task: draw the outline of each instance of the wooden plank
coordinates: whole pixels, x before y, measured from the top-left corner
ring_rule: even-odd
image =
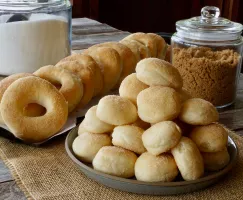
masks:
[[[19,188],[14,181],[10,181],[10,182],[1,183],[0,186],[0,199],[3,200],[26,200],[26,198],[24,194]]]
[[[0,162],[0,183],[8,181],[10,181],[14,180],[11,175],[8,169],[5,165],[1,159]]]

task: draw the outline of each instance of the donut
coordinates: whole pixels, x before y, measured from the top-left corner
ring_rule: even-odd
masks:
[[[151,57],[157,57],[157,46],[156,42],[153,38],[148,35],[144,33],[139,32],[137,33],[136,33],[129,35],[123,39],[126,40],[135,40],[143,44],[149,49]]]
[[[137,78],[136,73],[134,73],[129,75],[122,81],[122,82],[120,86],[119,91],[120,96],[121,96],[128,99],[134,103],[136,106],[137,102],[137,95],[143,90],[149,87],[149,86],[145,84],[139,80]]]
[[[166,52],[167,46],[167,45],[164,39],[160,36],[154,33],[147,33],[147,35],[155,41],[157,48],[157,55],[156,57],[161,59],[165,59]]]
[[[219,117],[219,115],[215,107],[209,102],[205,100],[198,98],[191,98],[193,99],[189,99],[182,104],[181,112],[179,116],[180,120],[188,124],[195,125],[207,125],[218,121]]]
[[[211,153],[203,152],[201,154],[203,158],[205,170],[210,171],[217,171],[222,169],[228,164],[230,160],[230,156],[228,152],[226,147],[223,147],[225,148],[221,151]]]
[[[133,123],[131,125],[139,127],[145,130],[149,128],[150,126],[150,124],[146,122],[145,122],[138,117],[136,121]]]
[[[104,146],[99,150],[94,159],[92,163],[95,170],[108,174],[116,176],[125,178],[129,178],[134,176],[134,166],[137,159],[137,158],[136,154],[128,150],[119,147],[111,146]]]
[[[151,123],[156,123],[162,121],[167,121],[175,119],[179,114],[180,112],[181,105],[180,98],[176,91],[174,89],[167,87],[157,86],[153,86],[146,89],[145,89],[138,94],[137,99],[138,114],[141,119],[146,122]]]
[[[108,133],[113,131],[114,126],[106,123],[100,120],[96,115],[97,106],[93,106],[86,112],[85,117],[82,123],[83,128],[93,133]]]
[[[204,166],[203,159],[196,145],[192,140],[188,138],[183,136],[178,144],[173,148],[171,150],[172,155],[173,155],[180,172],[184,180],[188,181],[193,180],[195,180],[203,176],[204,172]]]
[[[88,132],[84,132],[84,133],[75,138],[74,142],[73,140],[72,148],[74,153],[77,157],[80,160],[84,162],[91,163],[92,163],[93,160],[98,151],[104,146],[108,146],[111,145],[111,137],[105,134],[97,134]]]
[[[130,101],[129,100],[119,96],[113,95],[107,95],[100,100],[97,107],[96,114],[98,118],[102,121],[112,125],[121,125],[130,124],[136,121],[138,116],[137,115],[137,109],[135,105]]]
[[[178,70],[169,63],[163,60],[156,58],[148,58],[142,60],[137,64],[136,68],[137,78],[144,83],[151,86],[158,86],[156,85],[171,87],[175,89],[179,89],[183,86],[183,81]]]
[[[76,61],[80,63],[83,66],[89,67],[92,71],[94,75],[94,92],[93,96],[97,96],[97,95],[101,94],[103,87],[104,82],[103,79],[103,75],[100,68],[93,58],[91,56],[83,54],[73,54],[63,59],[59,62],[56,64],[58,65],[63,62],[72,61]]]
[[[70,71],[56,66],[49,65],[40,68],[33,74],[35,75],[46,80],[55,85],[56,84],[60,84],[61,86],[60,90],[59,90],[63,95],[68,103],[68,107],[69,113],[72,112],[79,103],[83,95],[83,86],[82,82],[79,77],[74,74]]]
[[[33,74],[27,73],[17,73],[19,74],[14,74],[9,76],[5,78],[0,81],[0,103],[2,98],[2,97],[7,88],[15,81],[19,79],[20,78],[31,76],[35,76]],[[29,104],[23,109],[24,113],[25,116],[29,116],[31,117],[43,115],[45,112],[46,111],[45,108],[37,104]],[[0,124],[5,124],[1,116],[1,113],[0,116]]]
[[[54,135],[63,127],[67,120],[68,114],[68,104],[63,96],[52,84],[45,80],[34,76],[27,77],[21,78],[12,83],[7,89],[4,93],[0,106],[2,117],[4,121],[12,133],[18,138],[23,140],[27,142],[38,142],[43,141],[48,138]],[[36,103],[46,108],[46,112],[43,116],[33,117],[28,117],[23,114],[23,108],[30,103]]]
[[[135,164],[135,173],[136,179],[140,181],[151,182],[170,182],[174,180],[175,179],[179,172],[174,159],[172,155],[165,153],[158,156],[155,156],[149,153],[150,152],[146,152],[141,155],[138,158]]]
[[[148,152],[154,155],[158,155],[162,153],[167,152],[178,144],[180,140],[181,136],[181,131],[180,129],[174,122],[170,121],[164,121],[153,125],[143,133],[142,138],[143,143]]]
[[[141,128],[135,126],[129,125],[122,125],[124,126],[119,126],[115,127],[112,133],[112,144],[134,152],[138,154],[141,154],[145,152],[146,150],[144,146],[142,141],[142,137],[144,130]]]
[[[83,107],[87,104],[89,103],[93,96],[94,92],[95,81],[94,80],[95,78],[91,68],[88,67],[79,63],[78,61],[65,61],[67,62],[62,62],[55,66],[62,67],[70,71],[76,75],[82,80],[83,88],[83,95],[80,102],[79,103],[78,108],[82,108]]]
[[[109,91],[115,87],[119,80],[122,72],[122,64],[121,59],[117,51],[109,47],[98,47],[92,48],[92,47],[82,52],[91,56],[96,61],[100,68],[104,78],[104,85],[101,94],[105,94]]]
[[[135,40],[128,40],[124,39],[119,42],[131,49],[132,53],[133,52],[137,59],[137,63],[141,60],[145,58],[147,58],[151,57],[150,51],[149,50],[146,46],[139,42]]]
[[[90,49],[98,47],[109,47],[117,51],[120,56],[123,68],[121,73],[120,78],[115,88],[118,88],[123,79],[127,76],[135,71],[136,64],[137,64],[135,55],[133,53],[128,47],[120,43],[116,42],[106,42],[104,43],[98,44],[91,47]]]
[[[214,123],[208,125],[195,127],[190,134],[189,137],[194,141],[201,152],[215,152],[222,151],[225,147],[227,145],[228,139],[228,134],[224,127],[219,124]]]

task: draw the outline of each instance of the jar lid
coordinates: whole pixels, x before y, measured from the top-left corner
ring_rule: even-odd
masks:
[[[220,40],[231,40],[239,38],[242,32],[243,28],[242,24],[233,22],[225,18],[219,17],[220,16],[220,12],[219,8],[211,6],[206,6],[201,9],[201,16],[197,17],[195,17],[185,20],[181,20],[177,22],[176,23],[176,28],[179,34],[183,34],[185,36],[192,39],[213,40],[219,41]]]

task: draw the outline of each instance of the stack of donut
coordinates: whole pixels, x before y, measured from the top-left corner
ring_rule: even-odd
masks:
[[[130,35],[119,42],[109,42],[92,46],[80,54],[74,54],[63,59],[54,66],[51,65],[42,67],[32,74],[25,73],[15,74],[6,78],[0,82],[0,99],[1,103],[0,108],[0,123],[5,124],[16,137],[28,142],[34,143],[43,141],[57,133],[65,124],[68,114],[87,105],[93,97],[107,94],[111,90],[118,88],[124,78],[135,71],[136,64],[142,59],[150,57],[157,57],[161,59],[165,59],[166,53],[167,45],[162,37],[152,33],[136,33]]]
[[[195,98],[191,98],[183,88],[182,78],[176,68],[166,61],[156,58],[147,58],[140,61],[136,67],[136,73],[131,74],[124,79],[121,84],[119,90],[120,96],[113,95],[109,95],[102,98],[97,105],[89,109],[79,127],[78,134],[74,141],[72,146],[74,153],[81,161],[93,164],[94,169],[104,173],[125,178],[130,178],[135,176],[137,180],[148,182],[167,182],[175,180],[179,173],[185,181],[196,180],[203,176],[205,171],[211,171],[220,170],[228,164],[230,158],[227,149],[227,141],[228,137],[227,130],[221,125],[217,123],[219,116],[217,111],[211,103],[201,99]]]

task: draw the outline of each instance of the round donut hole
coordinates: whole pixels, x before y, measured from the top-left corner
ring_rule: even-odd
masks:
[[[45,115],[46,111],[46,108],[39,104],[35,103],[31,103],[29,104],[23,108],[23,112],[25,116],[32,117],[37,117]]]

